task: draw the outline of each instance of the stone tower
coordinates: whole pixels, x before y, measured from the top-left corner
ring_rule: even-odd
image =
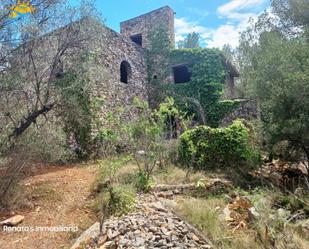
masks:
[[[150,32],[156,29],[162,28],[166,28],[169,38],[171,46],[174,47],[175,45],[174,19],[174,11],[168,6],[166,6],[150,12],[134,18],[120,23],[120,31],[121,35],[131,39],[132,41],[146,49],[149,48],[150,42],[148,39]]]

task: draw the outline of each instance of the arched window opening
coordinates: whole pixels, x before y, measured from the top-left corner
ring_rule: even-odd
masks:
[[[126,83],[126,84],[128,83],[131,76],[131,68],[130,64],[126,61],[122,61],[120,67],[120,73],[121,75],[120,80],[122,83]]]

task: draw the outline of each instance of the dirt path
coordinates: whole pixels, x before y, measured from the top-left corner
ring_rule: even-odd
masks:
[[[77,236],[91,225],[96,220],[95,216],[90,207],[91,200],[89,198],[91,184],[94,182],[97,174],[97,168],[94,166],[80,166],[76,167],[65,168],[28,178],[21,184],[26,188],[30,188],[35,190],[33,195],[34,209],[14,213],[17,214],[22,214],[25,218],[23,222],[19,227],[57,227],[61,226],[70,227],[78,227],[78,232],[9,232],[11,233],[0,231],[0,249],[52,249],[69,248],[72,244]]]

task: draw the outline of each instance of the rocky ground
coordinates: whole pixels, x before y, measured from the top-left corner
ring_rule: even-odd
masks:
[[[134,211],[120,218],[111,218],[104,223],[103,233],[99,237],[99,222],[96,223],[88,229],[97,219],[91,207],[94,200],[91,196],[91,187],[98,173],[98,168],[93,165],[83,166],[45,169],[37,174],[22,181],[21,186],[29,190],[29,195],[25,201],[29,202],[28,208],[16,210],[10,213],[0,214],[0,222],[12,217],[22,217],[22,220],[17,222],[16,227],[55,227],[60,225],[78,227],[78,233],[65,232],[61,233],[53,232],[13,232],[7,233],[0,230],[0,249],[7,249],[42,249],[69,249],[73,243],[73,249],[88,249],[139,248],[212,248],[210,242],[194,228],[173,213],[168,207],[175,204],[172,199],[176,196],[195,190],[194,184],[186,184],[182,186],[167,185],[157,186],[152,194],[137,196],[137,202]],[[209,183],[212,187],[218,185],[217,180]],[[82,236],[76,239],[86,229]]]
[[[103,228],[102,235],[99,235],[99,224],[97,223],[87,232],[82,236],[72,248],[73,249],[79,249],[83,248],[94,249],[108,249],[125,248],[144,249],[160,248],[164,249],[171,248],[177,249],[194,248],[213,248],[208,241],[195,229],[162,205],[163,199],[150,194],[145,196],[139,196],[135,211],[127,215],[120,218],[112,218],[106,221]]]

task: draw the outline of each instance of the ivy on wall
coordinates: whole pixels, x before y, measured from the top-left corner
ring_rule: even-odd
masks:
[[[177,49],[171,50],[169,55],[170,65],[185,64],[192,74],[191,80],[187,83],[173,84],[162,84],[161,89],[166,95],[173,96],[180,106],[190,113],[197,113],[199,108],[195,105],[197,101],[202,109],[202,111],[195,117],[199,121],[204,118],[205,122],[208,126],[217,127],[226,114],[234,110],[239,104],[237,101],[219,101],[223,93],[226,74],[228,73],[223,64],[223,56],[220,50],[216,49],[207,49],[197,48],[195,49]],[[202,114],[203,118],[199,118]]]
[[[223,53],[218,49],[199,48],[183,49],[171,49],[167,32],[163,27],[155,30],[149,35],[150,49],[147,53],[147,57],[148,79],[149,85],[148,89],[150,106],[156,109],[162,101],[171,95],[175,100],[177,105],[183,110],[191,114],[195,114],[195,119],[199,122],[213,127],[217,127],[226,114],[234,110],[240,104],[236,101],[219,101],[224,92],[225,80],[228,70],[223,63],[225,59]],[[186,83],[172,84],[169,75],[172,75],[172,65],[185,64],[192,76],[190,81]]]
[[[217,49],[208,49],[197,48],[193,49],[175,49],[170,51],[170,61],[171,65],[182,64],[187,64],[188,68],[192,72],[192,76],[191,83],[218,82],[223,83],[225,78],[226,72],[222,62],[223,57],[221,52]]]

